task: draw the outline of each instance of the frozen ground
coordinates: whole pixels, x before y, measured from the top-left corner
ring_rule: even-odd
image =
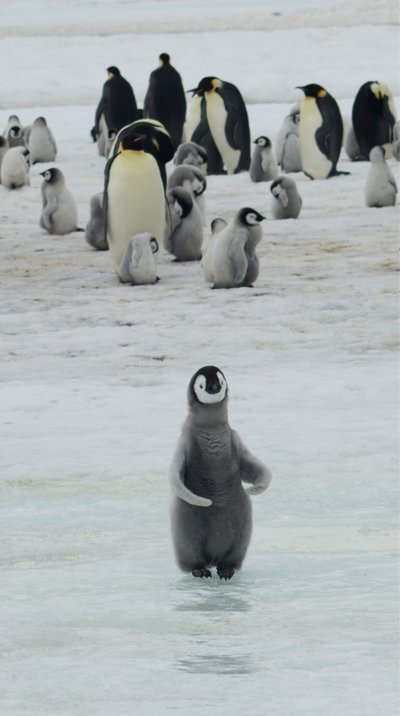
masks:
[[[340,164],[352,174],[317,183],[295,174],[304,207],[298,221],[276,222],[270,218],[268,185],[253,185],[247,175],[208,178],[207,224],[217,215],[227,218],[245,204],[265,213],[260,275],[254,289],[210,291],[198,264],[176,265],[165,252],[159,258],[159,284],[147,287],[121,286],[114,277],[109,254],[91,251],[81,233],[52,238],[39,229],[41,166],[32,167],[31,186],[11,193],[0,186],[1,395],[1,509],[0,712],[6,716],[188,716],[246,714],[257,716],[396,716],[398,712],[398,352],[398,208],[366,209],[362,196],[367,164],[350,164],[344,154]],[[219,14],[210,3],[112,3],[104,2],[69,3],[70,13],[58,2],[1,3],[0,12],[2,65],[5,71],[0,96],[0,132],[14,110],[25,124],[44,113],[59,144],[58,164],[77,200],[81,227],[87,222],[90,195],[102,189],[104,163],[89,140],[95,106],[108,64],[118,64],[132,82],[140,104],[159,51],[169,51],[188,88],[210,71],[237,83],[247,100],[253,138],[264,132],[274,138],[288,107],[299,98],[294,86],[317,80],[335,94],[346,118],[360,83],[378,77],[387,81],[399,99],[396,11],[393,3],[352,3],[335,13],[336,26],[328,26],[335,8],[325,1],[311,12],[294,0],[277,6],[272,3],[224,3]],[[197,367],[212,362],[223,368],[230,386],[230,419],[246,443],[274,472],[270,490],[253,500],[255,530],[243,570],[228,583],[199,582],[177,570],[170,545],[167,470],[186,410],[186,385]],[[131,29],[140,15],[145,34],[120,33],[125,9]],[[228,32],[219,31],[227,4],[231,7]],[[399,164],[389,161],[399,179]]]

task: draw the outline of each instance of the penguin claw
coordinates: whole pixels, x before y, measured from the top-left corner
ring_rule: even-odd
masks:
[[[200,568],[198,569],[193,569],[192,572],[192,576],[197,577],[204,578],[212,577],[211,571],[205,568]]]
[[[221,580],[225,578],[226,581],[231,579],[233,576],[235,572],[234,568],[230,567],[220,567],[218,568],[217,569],[217,573]]]

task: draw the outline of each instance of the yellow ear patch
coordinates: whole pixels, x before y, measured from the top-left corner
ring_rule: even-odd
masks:
[[[218,78],[214,78],[211,83],[214,90],[221,87],[222,86],[222,82]]]
[[[327,93],[324,89],[320,89],[317,94],[317,96],[321,98],[326,96],[327,94]]]
[[[381,97],[381,88],[379,84],[380,83],[373,83],[370,87],[371,91],[377,100],[379,100]]]

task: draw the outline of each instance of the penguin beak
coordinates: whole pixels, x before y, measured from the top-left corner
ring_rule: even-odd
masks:
[[[302,90],[304,93],[305,91],[305,87],[303,86],[297,86],[294,88]]]
[[[186,91],[186,93],[192,93],[192,97],[193,96],[197,94],[201,94],[201,90],[198,88],[194,88]]]

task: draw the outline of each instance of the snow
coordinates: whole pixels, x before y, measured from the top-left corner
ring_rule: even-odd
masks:
[[[207,227],[216,215],[229,220],[240,206],[252,206],[267,216],[259,249],[260,275],[253,289],[210,291],[198,263],[175,264],[164,251],[159,258],[159,282],[156,286],[125,287],[116,280],[109,254],[92,251],[81,233],[56,238],[39,229],[41,164],[31,169],[31,186],[10,192],[0,185],[1,315],[1,493],[2,557],[0,629],[0,712],[6,716],[236,715],[373,716],[398,712],[398,352],[398,207],[366,209],[363,191],[368,164],[351,164],[343,152],[339,165],[351,174],[317,182],[294,174],[304,205],[298,220],[271,220],[268,184],[252,184],[247,174],[209,178],[206,193]],[[158,53],[168,51],[188,88],[209,73],[238,84],[248,104],[252,138],[265,133],[273,140],[289,107],[301,97],[295,86],[317,80],[335,96],[347,120],[357,88],[367,79],[385,79],[399,101],[397,8],[393,2],[320,3],[311,9],[298,0],[241,3],[179,2],[50,2],[1,3],[0,38],[3,73],[0,103],[0,132],[14,111],[25,125],[44,114],[59,146],[57,161],[78,204],[80,227],[88,222],[90,197],[102,189],[104,165],[88,135],[107,66],[115,63],[131,81],[140,105]],[[194,580],[176,567],[170,541],[168,468],[186,411],[186,387],[194,371],[209,362],[222,367],[230,388],[229,419],[249,448],[272,469],[273,481],[268,491],[252,500],[254,516],[253,538],[242,570],[228,583]],[[399,165],[392,159],[388,161],[399,181]]]

